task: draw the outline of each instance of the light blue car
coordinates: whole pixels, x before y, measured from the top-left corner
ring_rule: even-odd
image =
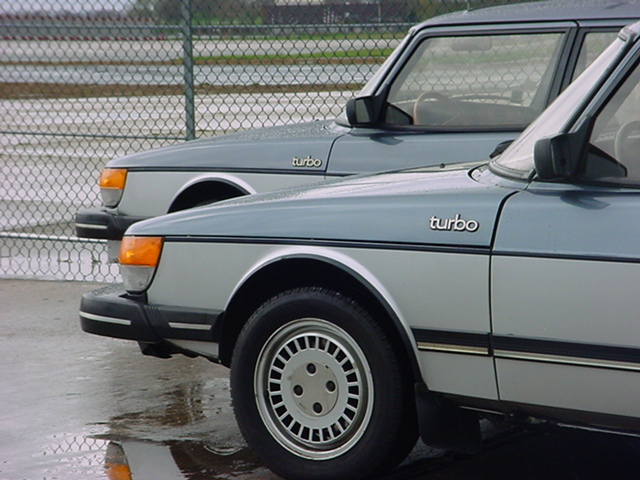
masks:
[[[640,426],[640,22],[624,29],[613,43],[503,153],[489,162],[426,167],[350,179],[240,199],[136,223],[127,230],[119,256],[124,284],[83,296],[80,314],[82,328],[87,332],[138,341],[144,354],[166,357],[179,353],[202,356],[230,367],[232,395],[237,421],[248,443],[271,469],[286,479],[356,479],[372,477],[393,468],[406,456],[420,434],[426,444],[472,453],[480,446],[479,420],[484,417],[541,422],[638,435]]]

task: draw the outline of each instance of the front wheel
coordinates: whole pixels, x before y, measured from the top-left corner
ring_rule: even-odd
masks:
[[[318,288],[301,288],[280,294],[267,302],[255,312],[241,333],[232,359],[231,384],[234,409],[238,423],[247,442],[272,470],[287,479],[351,479],[364,478],[394,468],[407,454],[418,439],[411,385],[392,344],[370,314],[353,301],[337,293]]]

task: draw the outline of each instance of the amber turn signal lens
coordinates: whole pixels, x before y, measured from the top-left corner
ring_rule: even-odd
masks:
[[[104,466],[105,466],[105,472],[108,480],[132,480],[132,473],[130,469],[126,455],[123,448],[120,444],[111,441],[107,447]]]
[[[121,265],[156,267],[158,264],[163,243],[163,237],[141,237],[125,236],[122,240],[119,257],[119,261]]]
[[[105,188],[124,189],[126,181],[127,175],[127,169],[107,169],[102,170],[99,181],[99,185],[101,188]]]
[[[132,473],[129,466],[127,465],[107,464],[109,465],[105,465],[106,475],[109,480],[132,480]]]
[[[99,183],[103,204],[107,207],[113,208],[117,206],[123,194],[127,178],[127,169],[113,169],[105,168],[101,173]]]

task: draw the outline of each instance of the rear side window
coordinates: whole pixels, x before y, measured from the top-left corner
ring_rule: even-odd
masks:
[[[528,34],[507,34],[434,37],[426,39],[421,43],[395,80],[390,90],[387,123],[394,124],[394,118],[411,118],[413,125],[431,127],[487,129],[504,128],[522,129],[538,116],[547,104],[549,93],[563,43],[565,33],[532,33]],[[405,115],[394,114],[398,110],[403,111]]]

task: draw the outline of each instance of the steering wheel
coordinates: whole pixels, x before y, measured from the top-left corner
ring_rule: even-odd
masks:
[[[509,104],[517,103],[519,102],[514,102],[513,98],[509,96],[493,94],[465,94],[461,95],[457,95],[455,99],[462,100],[493,100],[493,103],[503,102]]]
[[[432,102],[433,100],[444,104],[443,112],[447,112],[447,117],[437,123],[440,125],[447,125],[457,118],[461,118],[463,114],[458,105],[454,101],[442,94],[437,92],[424,92],[415,101],[413,112],[414,122],[415,125],[436,125],[432,122],[430,122],[428,118],[422,118],[428,116],[421,112],[421,104],[431,100]]]
[[[636,164],[640,163],[640,153],[638,150],[638,145],[640,138],[640,120],[633,120],[624,124],[617,132],[614,143],[614,150],[617,161],[623,165]],[[632,137],[633,132],[639,134],[638,136]]]

